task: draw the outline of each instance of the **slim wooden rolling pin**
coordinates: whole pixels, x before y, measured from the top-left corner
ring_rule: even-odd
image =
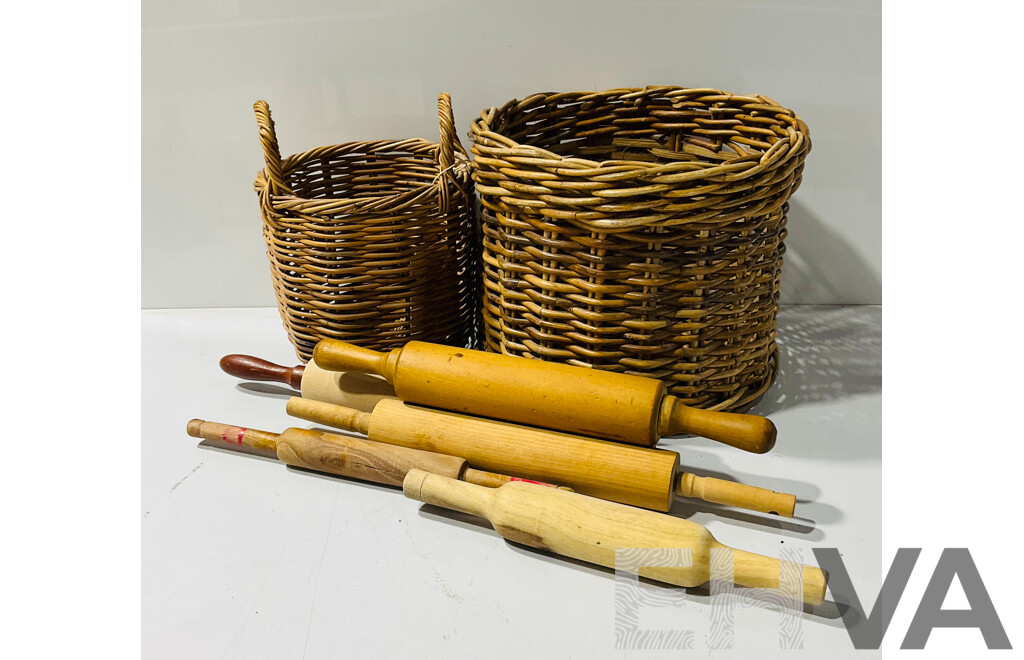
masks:
[[[285,464],[341,476],[395,486],[401,485],[408,471],[417,468],[455,479],[460,479],[480,486],[493,487],[518,479],[509,476],[475,469],[469,466],[466,459],[438,453],[378,443],[363,439],[290,427],[280,434],[196,419],[187,423],[187,435],[216,442],[247,447],[261,453],[274,455]]]
[[[222,370],[233,376],[247,380],[280,382],[300,391],[303,397],[369,411],[383,398],[396,398],[393,388],[383,379],[373,375],[353,372],[331,371],[320,368],[314,361],[289,368],[250,355],[232,354],[223,357],[219,363]]]
[[[373,441],[463,457],[476,467],[567,486],[580,493],[600,498],[660,511],[669,511],[676,495],[767,513],[792,516],[796,499],[794,495],[681,472],[677,452],[630,446],[558,432],[420,407],[389,399],[379,401],[371,413],[293,396],[286,404],[289,415],[329,426],[362,433]]]
[[[414,341],[385,354],[336,340],[324,339],[314,348],[314,361],[324,369],[381,375],[392,385],[401,401],[646,446],[654,446],[661,437],[683,433],[698,435],[754,453],[765,453],[774,446],[777,431],[771,420],[754,415],[708,411],[683,405],[660,380],[551,362]]]
[[[719,543],[704,526],[694,522],[573,493],[561,492],[524,483],[509,483],[493,489],[483,488],[413,468],[406,476],[402,491],[411,499],[485,518],[502,537],[514,542],[611,568],[616,568],[616,549],[635,548],[685,548],[691,551],[689,567],[640,567],[636,574],[666,583],[688,587],[698,586],[710,581],[711,551],[716,548],[731,550],[733,554],[733,580],[738,585],[762,588],[780,588],[782,566],[779,559],[731,548]],[[823,603],[828,580],[827,572],[817,567],[803,565],[800,592],[786,594],[814,605]],[[796,592],[796,584],[784,585]]]

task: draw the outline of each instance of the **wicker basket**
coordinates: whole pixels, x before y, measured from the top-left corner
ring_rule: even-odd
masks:
[[[712,89],[651,88],[535,95],[485,111],[472,125],[473,178],[481,197],[483,233],[483,333],[487,350],[659,378],[688,405],[720,410],[748,408],[769,387],[777,372],[776,322],[788,198],[800,184],[803,164],[810,147],[807,126],[791,111],[762,96],[739,96]]]
[[[478,234],[474,218],[474,197],[467,154],[456,136],[449,96],[439,95],[440,145],[420,139],[350,143],[321,147],[281,160],[274,124],[265,101],[254,104],[267,168],[259,173],[255,183],[260,202],[266,244],[279,311],[294,348],[302,361],[311,359],[313,348],[321,338],[334,338],[377,350],[394,348],[412,339],[462,346],[473,343],[479,297]]]

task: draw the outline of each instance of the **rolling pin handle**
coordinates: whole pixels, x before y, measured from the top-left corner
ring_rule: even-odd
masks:
[[[401,349],[396,349],[390,353],[371,350],[338,340],[325,339],[318,342],[314,349],[313,358],[314,362],[323,369],[331,371],[345,371],[376,375],[384,377],[389,383],[393,384],[394,366],[395,360],[388,359],[395,355],[396,360]]]
[[[736,584],[756,588],[777,589],[782,587],[782,569],[780,560],[774,558],[721,545],[716,543],[718,547],[727,548],[733,552],[733,579]],[[829,578],[827,571],[815,566],[801,565],[801,594],[788,594],[812,605],[820,605],[824,601]]]
[[[660,426],[660,435],[664,437],[682,433],[687,433],[708,438],[753,453],[762,454],[771,450],[775,446],[777,431],[772,420],[757,415],[711,411],[686,406],[673,396],[667,396],[662,403]]]
[[[187,424],[187,435],[222,445],[242,446],[258,452],[275,453],[279,434],[261,430],[230,425],[198,419],[192,419]]]
[[[417,469],[412,469],[406,474],[403,484],[403,491],[406,497],[418,501],[488,519],[496,489],[448,478]]]
[[[317,401],[300,397],[290,397],[286,404],[286,413],[292,416],[317,423],[327,424],[336,428],[358,432],[368,436],[371,414],[352,408]]]
[[[300,389],[304,366],[300,365],[295,367],[289,368],[252,356],[239,354],[231,354],[221,358],[219,365],[222,370],[232,376],[243,379],[257,381],[270,381],[288,384],[294,389]]]
[[[796,501],[795,495],[710,477],[701,477],[684,472],[678,475],[675,490],[676,494],[682,497],[694,498],[723,505],[793,518]]]

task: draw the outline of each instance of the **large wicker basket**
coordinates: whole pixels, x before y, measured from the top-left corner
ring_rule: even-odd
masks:
[[[448,94],[439,96],[440,145],[420,139],[362,142],[321,147],[281,160],[273,119],[264,100],[254,104],[266,165],[255,181],[262,214],[265,240],[279,310],[290,340],[301,360],[308,361],[317,342],[324,338],[338,339],[373,349],[391,349],[413,339],[462,346],[473,343],[478,307],[478,232],[474,219],[474,196],[467,154],[457,138]]]
[[[688,405],[720,410],[745,409],[767,390],[777,373],[776,322],[788,198],[800,184],[803,164],[810,147],[807,126],[791,111],[762,96],[739,96],[712,89],[652,87],[606,91],[538,94],[485,111],[472,125],[473,177],[482,202],[484,341],[488,350],[659,378]]]

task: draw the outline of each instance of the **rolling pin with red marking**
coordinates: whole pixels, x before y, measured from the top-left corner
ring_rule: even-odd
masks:
[[[246,380],[280,382],[300,391],[303,397],[319,401],[350,407],[369,412],[383,398],[396,398],[393,388],[382,378],[369,374],[324,370],[313,361],[305,365],[286,367],[250,355],[232,354],[223,357],[219,363],[222,370],[230,375]]]
[[[414,341],[385,354],[337,340],[323,339],[314,348],[314,360],[322,369],[380,375],[393,387],[400,401],[643,446],[654,446],[661,437],[684,433],[698,435],[754,453],[765,453],[774,446],[777,430],[771,421],[761,416],[704,410],[683,405],[676,397],[668,394],[666,384],[656,379],[527,358]]]
[[[794,495],[680,471],[679,454],[672,451],[626,445],[554,431],[415,406],[392,399],[380,400],[371,413],[293,396],[285,407],[290,415],[316,423],[365,434],[372,441],[463,457],[476,467],[535,480],[561,484],[583,494],[658,511],[669,511],[676,495],[787,517],[793,516],[796,499]]]
[[[271,432],[194,419],[187,423],[187,435],[222,444],[245,447],[260,454],[276,456],[280,461],[288,465],[341,476],[395,486],[401,486],[408,471],[415,468],[482,486],[493,487],[519,479],[470,467],[464,458],[421,450],[373,442],[365,439],[296,428],[290,428],[279,434]]]

